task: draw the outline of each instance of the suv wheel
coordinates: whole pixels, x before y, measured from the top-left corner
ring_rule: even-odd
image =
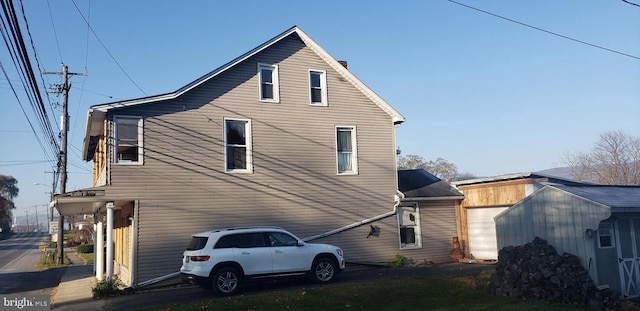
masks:
[[[321,283],[326,283],[331,282],[334,278],[336,274],[337,269],[337,265],[335,261],[329,258],[322,257],[315,260],[312,266],[311,275],[314,282]]]
[[[240,282],[241,276],[239,272],[234,268],[228,267],[224,267],[215,271],[212,278],[212,289],[214,293],[219,294],[225,296],[229,296],[238,293],[240,286]]]

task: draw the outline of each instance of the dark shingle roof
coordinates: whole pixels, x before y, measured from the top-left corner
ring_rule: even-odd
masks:
[[[618,186],[596,185],[573,186],[565,185],[551,185],[554,187],[595,202],[608,206],[611,208],[636,208],[640,209],[640,186]]]
[[[450,198],[454,197],[462,199],[463,195],[448,183],[440,179],[423,169],[403,169],[398,171],[398,188],[405,196],[405,198],[434,198],[445,197]]]

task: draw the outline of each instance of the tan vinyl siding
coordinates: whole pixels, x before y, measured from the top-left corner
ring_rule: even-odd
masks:
[[[421,221],[422,245],[422,249],[418,250],[408,250],[402,253],[404,255],[413,259],[416,264],[426,263],[424,261],[438,263],[451,261],[450,252],[453,247],[453,237],[457,235],[455,208],[455,201],[431,201],[429,202],[422,202],[419,204]]]
[[[142,281],[177,271],[181,264],[181,255],[191,234],[217,227],[257,225],[275,225],[284,227],[303,237],[318,234],[393,210],[396,186],[394,128],[390,116],[369,100],[294,37],[289,37],[176,99],[114,111],[113,115],[131,115],[144,117],[144,165],[129,165],[111,164],[111,192],[123,198],[139,199],[138,262],[136,280]],[[223,121],[225,117],[250,119],[252,125],[253,173],[224,173]],[[356,126],[359,175],[353,176],[336,176],[335,129],[338,125]],[[263,103],[258,100],[257,63],[275,64],[279,66],[280,103]],[[328,107],[309,106],[308,68],[327,70]],[[373,241],[361,240],[350,244],[349,252],[358,253]],[[391,246],[397,248],[397,236]],[[389,230],[395,231],[395,220]]]

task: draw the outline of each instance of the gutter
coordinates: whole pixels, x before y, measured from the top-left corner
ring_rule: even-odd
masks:
[[[317,239],[325,237],[339,233],[360,226],[391,216],[397,213],[397,208],[403,198],[404,200],[404,194],[397,190],[395,197],[395,202],[392,210],[388,212],[357,222],[323,233],[305,238],[301,239],[305,242],[308,242]]]

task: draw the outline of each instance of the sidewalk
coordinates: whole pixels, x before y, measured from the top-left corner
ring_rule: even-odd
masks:
[[[92,289],[96,284],[95,276],[92,265],[86,265],[83,259],[78,256],[74,250],[65,247],[64,252],[71,262],[71,266],[69,266],[62,277],[54,297],[51,309],[54,310],[76,311],[97,310],[104,310],[105,300],[96,300],[92,298]]]

